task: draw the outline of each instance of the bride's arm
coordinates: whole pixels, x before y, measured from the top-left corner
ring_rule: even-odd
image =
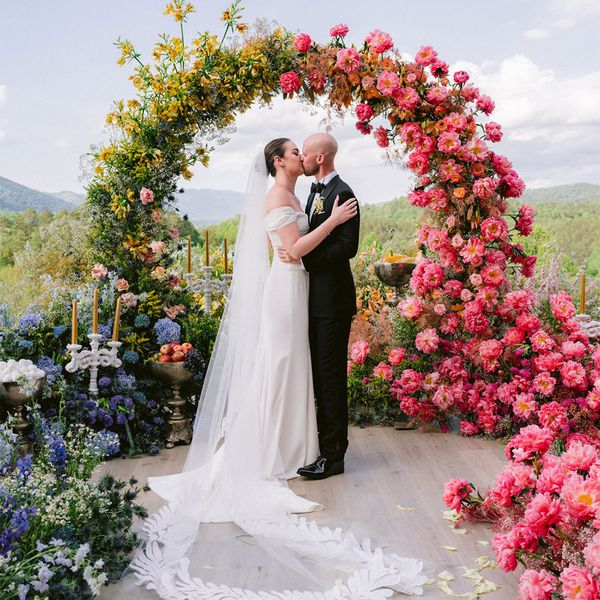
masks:
[[[338,226],[353,218],[357,213],[357,201],[353,199],[346,202],[341,206],[338,206],[339,198],[336,198],[333,208],[331,216],[320,225],[312,231],[304,236],[300,236],[297,223],[292,223],[279,228],[277,232],[284,248],[293,259],[299,259],[313,250]]]

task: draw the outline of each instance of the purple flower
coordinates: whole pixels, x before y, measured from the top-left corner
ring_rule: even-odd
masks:
[[[105,375],[98,380],[98,385],[101,387],[109,387],[111,384],[111,379]]]
[[[36,329],[44,325],[45,321],[43,315],[38,313],[28,313],[21,318],[18,326],[21,333],[27,334]]]

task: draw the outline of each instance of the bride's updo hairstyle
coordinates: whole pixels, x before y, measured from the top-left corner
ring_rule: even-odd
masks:
[[[276,172],[274,161],[276,157],[282,158],[285,152],[285,144],[290,141],[289,138],[276,138],[267,144],[264,149],[264,154],[268,173],[275,178]]]

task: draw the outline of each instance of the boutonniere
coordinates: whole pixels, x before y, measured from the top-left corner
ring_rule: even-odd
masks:
[[[317,215],[325,213],[324,212],[324,199],[319,195],[321,194],[317,194],[315,197],[313,205],[314,206],[313,215]]]

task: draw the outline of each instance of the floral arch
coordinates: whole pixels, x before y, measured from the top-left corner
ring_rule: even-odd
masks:
[[[421,256],[410,280],[410,290],[399,304],[396,327],[403,344],[388,358],[398,377],[383,368],[379,375],[391,380],[390,392],[407,414],[448,427],[451,416],[459,418],[462,434],[515,435],[507,447],[509,464],[484,502],[464,479],[449,482],[444,498],[448,505],[468,515],[483,508],[496,517],[513,510],[495,547],[502,569],[513,570],[518,560],[539,567],[535,552],[538,544],[556,576],[570,569],[561,553],[566,539],[591,540],[593,511],[583,506],[589,497],[600,508],[600,488],[584,479],[599,463],[597,450],[600,409],[600,353],[580,330],[571,298],[563,291],[549,298],[538,298],[528,289],[512,289],[510,272],[531,276],[536,258],[525,254],[517,238],[532,233],[533,208],[511,208],[509,202],[521,196],[525,186],[508,159],[491,149],[503,137],[500,125],[489,119],[495,103],[470,82],[468,72],[451,70],[430,46],[422,47],[411,62],[401,58],[388,34],[375,29],[358,48],[346,43],[347,26],[333,26],[327,43],[315,43],[308,34],[294,35],[278,27],[259,25],[251,33],[243,22],[238,0],[222,16],[226,29],[221,37],[207,32],[186,43],[183,28],[194,8],[183,0],[173,0],[165,9],[181,27],[180,36],[162,36],[153,51],[154,65],[147,65],[129,41],[119,41],[121,64],[134,64],[131,79],[137,91],[135,99],[117,102],[106,120],[114,133],[109,144],[93,154],[94,175],[88,189],[88,203],[95,218],[91,236],[98,261],[117,273],[130,300],[123,319],[133,325],[137,311],[184,321],[194,300],[172,271],[174,253],[180,244],[164,215],[173,204],[178,178],[191,178],[190,167],[199,162],[207,167],[213,143],[256,101],[267,103],[280,94],[312,103],[318,98],[334,111],[355,113],[358,133],[370,136],[395,159],[404,160],[416,179],[408,200],[428,213],[428,222],[418,232]],[[545,500],[577,524],[573,531],[555,533],[549,522],[527,539],[510,528],[526,509],[542,511]],[[565,467],[577,475],[567,496],[559,500],[549,482],[539,494],[535,491],[545,467],[556,468],[556,460],[544,460],[550,447],[570,457]],[[540,577],[547,590],[558,590],[557,578],[542,569]],[[351,353],[355,363],[364,360],[364,347]],[[587,575],[569,571],[570,581]]]

